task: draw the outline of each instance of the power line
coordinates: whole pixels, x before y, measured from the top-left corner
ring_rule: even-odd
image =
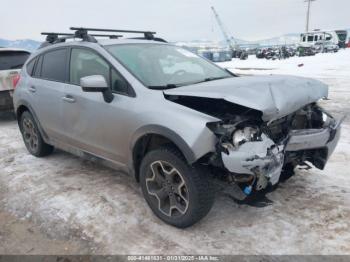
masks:
[[[308,3],[307,6],[307,10],[306,25],[306,33],[309,32],[309,26],[310,16],[311,2],[317,1],[315,0],[306,0],[304,1]]]

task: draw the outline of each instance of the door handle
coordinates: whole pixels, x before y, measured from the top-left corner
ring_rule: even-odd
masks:
[[[68,95],[63,97],[62,96],[62,100],[69,103],[74,103],[76,100],[75,101],[74,97]]]
[[[33,86],[31,86],[28,88],[30,92],[35,93],[36,92],[36,88]]]

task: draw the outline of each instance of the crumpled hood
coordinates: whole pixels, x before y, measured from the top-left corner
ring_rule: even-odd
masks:
[[[300,77],[279,75],[277,76],[255,76],[237,77],[207,82],[167,90],[163,90],[166,95],[173,95],[199,97],[219,99],[223,99],[230,102],[260,111],[263,113],[262,119],[266,121],[277,119],[296,111],[306,105],[328,96],[328,86],[317,80]]]

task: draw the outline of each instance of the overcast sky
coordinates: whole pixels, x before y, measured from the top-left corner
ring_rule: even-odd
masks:
[[[257,40],[277,36],[288,33],[298,33],[305,30],[306,4],[303,0],[60,0],[56,1],[44,0],[1,0],[0,37],[11,40],[29,38],[41,41],[40,31],[66,31],[71,26],[80,26],[125,29],[154,30],[161,36],[171,41],[192,40],[199,39],[220,40],[222,37],[209,6],[214,5],[229,33],[237,38],[249,40]],[[350,0],[318,0],[312,3],[311,18],[311,28],[334,29],[341,29],[350,28]]]

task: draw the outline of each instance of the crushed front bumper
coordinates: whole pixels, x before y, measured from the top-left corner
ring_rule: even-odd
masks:
[[[333,152],[339,140],[341,131],[341,124],[345,117],[344,116],[341,120],[327,127],[319,129],[311,129],[293,130],[290,132],[289,139],[288,143],[286,147],[286,151],[296,151],[312,149],[323,148],[327,148],[327,160]]]
[[[312,149],[326,149],[325,163],[334,151],[340,136],[341,124],[342,120],[325,128],[317,129],[312,129],[294,130],[290,132],[286,143],[279,145],[275,144],[267,135],[262,134],[261,141],[246,142],[237,148],[229,148],[226,152],[222,152],[221,155],[224,166],[229,172],[239,174],[255,175],[257,181],[256,186],[256,190],[260,190],[264,188],[269,184],[274,185],[278,183],[284,162],[284,159],[286,152],[300,151]]]
[[[264,189],[269,181],[273,185],[278,182],[282,169],[284,161],[284,146],[282,145],[278,146],[269,138],[264,134],[262,134],[262,141],[247,142],[243,144],[237,149],[232,148],[228,149],[228,155],[224,152],[221,153],[222,160],[226,169],[233,173],[255,175],[257,178],[257,190]]]

